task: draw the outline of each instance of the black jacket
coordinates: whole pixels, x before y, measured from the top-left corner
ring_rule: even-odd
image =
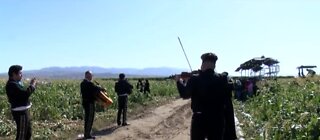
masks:
[[[86,79],[85,79],[81,82],[80,87],[81,87],[82,103],[94,103],[94,102],[96,99],[98,92],[100,92],[101,88],[95,85],[94,84],[94,83]]]
[[[228,89],[228,85],[227,78],[222,76],[221,74],[216,73],[212,70],[208,70],[204,72],[200,72],[199,76],[194,76],[190,78],[185,86],[178,82],[177,85],[180,96],[185,99],[191,98],[192,101],[191,106],[193,112],[214,113],[214,114],[218,113],[222,113],[225,106],[226,100],[232,96],[227,93]]]
[[[9,79],[6,84],[6,92],[9,102],[11,105],[11,109],[18,107],[25,106],[26,106],[30,105],[30,101],[29,98],[31,94],[35,91],[35,88],[32,86],[31,85],[27,88],[26,89],[16,81]]]
[[[133,86],[129,83],[128,84],[127,80],[119,80],[119,81],[115,83],[115,92],[117,93],[118,97],[119,95],[130,94],[132,93]]]
[[[187,99],[191,98],[191,107],[194,113],[199,112],[208,116],[214,120],[219,121],[225,121],[225,139],[236,139],[235,125],[234,120],[234,114],[232,102],[232,82],[231,85],[228,81],[228,77],[214,72],[212,69],[200,73],[198,76],[194,76],[189,79],[186,85],[184,85],[177,81],[177,86],[179,93],[182,98]]]

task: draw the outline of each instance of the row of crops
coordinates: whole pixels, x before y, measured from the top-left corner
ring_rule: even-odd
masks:
[[[41,81],[37,86],[36,92],[32,95],[31,100],[33,105],[30,111],[33,125],[33,139],[52,139],[64,137],[73,137],[68,135],[81,132],[83,125],[83,109],[81,105],[80,84],[81,81],[77,80],[61,80],[57,81]],[[129,112],[134,112],[136,108],[140,108],[149,104],[154,104],[167,99],[173,99],[177,94],[173,80],[151,80],[150,82],[151,94],[146,94],[140,93],[136,89],[129,97]],[[14,138],[15,132],[15,124],[12,120],[11,114],[5,93],[5,80],[0,80],[0,138]],[[114,88],[115,80],[108,80],[104,79],[98,81],[102,87],[106,88],[109,95],[114,101],[112,105],[106,109],[100,106],[96,106],[96,120],[102,120],[102,122],[114,120],[116,116],[117,100]],[[128,81],[134,85],[138,82],[135,80],[130,80]],[[103,127],[107,127],[103,124],[99,123]]]
[[[260,89],[258,95],[244,102],[239,102],[235,101],[235,109],[246,139],[268,139],[272,140],[297,139],[313,139],[318,140],[320,135],[320,77],[313,77],[315,78],[298,79],[298,78],[271,80],[264,80],[259,82]]]

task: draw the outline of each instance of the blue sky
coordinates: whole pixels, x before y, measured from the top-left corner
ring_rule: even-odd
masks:
[[[188,65],[176,37],[180,36],[193,69],[198,69],[201,63],[200,54],[207,52],[213,52],[218,55],[217,70],[221,72],[226,71],[233,75],[239,75],[235,70],[240,64],[249,59],[261,56],[271,57],[280,61],[280,75],[297,75],[296,67],[303,64],[320,66],[319,48],[320,44],[320,1],[316,0],[191,0],[119,0],[115,1],[99,0],[27,0],[23,1],[13,0],[1,0],[0,5],[0,72],[7,72],[8,67],[13,64],[19,64],[24,66],[24,70],[38,69],[51,66],[99,66],[109,68],[175,67],[188,69]],[[314,69],[319,73],[318,69]]]

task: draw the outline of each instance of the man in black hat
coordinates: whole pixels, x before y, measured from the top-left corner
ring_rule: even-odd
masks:
[[[22,81],[22,66],[18,65],[12,65],[9,69],[8,73],[9,77],[9,79],[6,84],[6,93],[8,97],[9,102],[11,106],[11,112],[14,120],[16,124],[17,131],[16,136],[16,140],[20,140],[21,139],[26,140],[30,140],[32,134],[29,109],[30,108],[32,104],[29,100],[29,98],[31,95],[35,90],[36,81],[34,77],[30,82],[30,85],[25,90]]]
[[[182,98],[187,99],[191,98],[191,106],[193,113],[191,127],[191,140],[205,140],[206,138],[209,140],[233,140],[237,138],[235,131],[234,117],[232,104],[231,97],[231,87],[228,83],[228,78],[224,75],[216,73],[215,70],[216,62],[218,58],[215,54],[211,53],[206,53],[201,56],[202,62],[201,69],[199,75],[195,75],[190,78],[176,76],[177,86],[179,93]],[[186,83],[181,82],[186,80]]]
[[[91,135],[91,131],[93,123],[95,112],[95,102],[98,92],[103,91],[105,91],[106,90],[96,85],[92,82],[93,76],[91,71],[86,71],[85,74],[85,78],[81,83],[80,85],[81,89],[82,103],[84,110],[85,114],[84,125],[84,138],[87,139],[95,139],[95,137]]]
[[[120,75],[119,73],[119,79],[115,84],[115,92],[117,93],[118,97],[118,110],[117,119],[117,123],[120,127],[121,123],[121,114],[122,116],[122,126],[124,126],[128,125],[127,120],[127,109],[128,95],[131,94],[133,87],[125,78],[125,74],[121,73]]]

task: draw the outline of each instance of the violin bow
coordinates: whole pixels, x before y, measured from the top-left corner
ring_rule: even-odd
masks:
[[[179,37],[178,38],[179,42],[182,49],[184,53],[185,57],[187,61],[191,72],[192,72],[192,69],[190,63],[186,54],[183,46],[181,41]]]

